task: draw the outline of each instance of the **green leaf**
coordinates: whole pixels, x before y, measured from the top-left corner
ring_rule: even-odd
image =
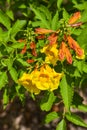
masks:
[[[54,101],[55,101],[56,97],[55,97],[53,92],[48,92],[50,93],[46,93],[43,99],[42,99],[40,104],[41,110],[45,111],[49,111],[50,110],[52,106]]]
[[[86,73],[87,73],[87,63],[84,63],[82,66],[82,71]]]
[[[57,10],[56,13],[53,18],[52,21],[51,25],[52,23],[52,28],[51,26],[52,30],[57,30],[58,21],[59,15]]]
[[[16,35],[26,23],[26,21],[24,20],[17,20],[13,26],[11,32],[11,37],[13,37],[13,39]]]
[[[61,81],[60,86],[60,90],[63,100],[64,103],[66,108],[67,108],[68,111],[70,107],[70,105],[71,105],[74,92],[72,86],[69,86],[68,82],[67,84],[66,76],[64,75]]]
[[[27,62],[20,58],[18,58],[17,61],[21,63],[23,66],[28,67],[30,66],[28,62],[27,64]]]
[[[48,123],[52,121],[57,118],[59,118],[59,116],[57,112],[52,112],[48,114],[47,114],[45,118],[45,122]]]
[[[15,49],[23,49],[23,48],[25,44],[24,42],[20,43],[11,43],[13,44],[6,47],[8,48],[6,48],[8,52],[8,53],[14,50]]]
[[[17,79],[18,75],[16,69],[12,67],[9,69],[9,72],[13,80],[17,83]]]
[[[68,12],[64,9],[63,10],[63,19],[68,22],[69,18],[69,16]]]
[[[61,7],[61,3],[62,5],[63,0],[57,0],[57,6],[59,10]]]
[[[0,90],[3,88],[8,81],[7,73],[6,72],[2,72],[0,75]]]
[[[2,24],[9,30],[11,26],[11,23],[9,18],[5,13],[0,10],[0,23]]]
[[[64,119],[62,119],[62,121],[58,123],[57,128],[56,126],[56,130],[66,130],[66,123]]]
[[[44,26],[46,28],[50,29],[50,25],[48,20],[46,19],[47,17],[46,18],[46,13],[44,13],[40,10],[37,8],[35,10],[34,6],[33,8],[31,4],[32,11],[35,13],[36,17],[36,19],[40,20],[41,22]]]
[[[4,109],[5,109],[9,101],[9,96],[7,92],[7,90],[6,88],[3,94],[3,101]]]
[[[6,13],[11,20],[14,20],[14,15],[12,11],[13,10],[7,10]]]
[[[70,114],[66,113],[66,115],[65,115],[67,120],[75,124],[76,125],[80,126],[85,127],[87,128],[87,124],[78,116],[74,114]]]
[[[87,1],[83,2],[80,4],[77,3],[77,4],[73,6],[79,10],[82,10],[87,9],[87,2],[85,2]]]
[[[78,109],[84,112],[87,112],[87,105],[81,104],[82,105],[78,105]]]

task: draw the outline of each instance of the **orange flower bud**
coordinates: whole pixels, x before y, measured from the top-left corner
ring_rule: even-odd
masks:
[[[68,48],[66,46],[65,52],[66,58],[68,63],[71,64],[72,64],[72,56]]]
[[[64,60],[65,56],[67,61],[67,62],[71,64],[72,64],[72,57],[70,52],[69,49],[68,49],[66,44],[64,43],[66,42],[62,42],[61,45],[60,49],[59,50],[59,58],[60,60]]]
[[[33,59],[29,59],[28,58],[27,63],[33,63],[35,61]]]
[[[69,20],[69,22],[67,23],[72,24],[74,23],[81,18],[81,13],[79,12],[77,12],[73,14]]]
[[[37,57],[37,53],[35,49],[32,50],[32,55],[36,57]]]
[[[45,39],[45,35],[41,34],[43,35],[36,36],[36,39]]]
[[[24,39],[20,39],[17,41],[21,43],[22,42],[24,42],[25,44],[26,40]]]
[[[24,54],[26,51],[27,50],[26,45],[25,45],[21,52],[21,54]]]
[[[59,58],[60,60],[64,60],[65,54],[65,43],[63,42],[62,41],[61,46],[59,50]]]
[[[49,43],[51,45],[57,43],[57,40],[58,36],[54,33],[52,34],[48,37]]]
[[[47,29],[41,28],[36,28],[35,31],[36,34],[46,34],[54,32],[55,31]]]
[[[78,43],[70,36],[67,37],[67,38],[69,46],[74,50],[75,50],[76,53],[78,58],[81,59],[85,58],[84,57],[84,50],[81,48],[80,47]]]
[[[36,47],[36,45],[34,41],[33,40],[30,44],[30,49],[35,49]]]

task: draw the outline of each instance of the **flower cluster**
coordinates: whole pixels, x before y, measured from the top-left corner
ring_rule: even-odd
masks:
[[[47,39],[49,42],[46,46],[45,45],[41,51],[43,54],[44,52],[46,56],[45,61],[46,63],[50,63],[54,65],[56,65],[56,63],[58,60],[63,61],[65,58],[69,64],[72,64],[73,58],[72,59],[71,49],[75,51],[76,55],[76,58],[81,59],[85,58],[84,57],[84,51],[74,39],[70,35],[66,33],[66,35],[64,32],[63,36],[64,35],[62,40],[61,43],[59,43],[58,38],[59,35],[58,35],[60,32],[60,30],[55,31],[42,28],[37,28],[36,30],[35,28],[35,33],[38,34],[39,34],[40,39],[43,34],[43,36],[49,34],[48,38]],[[71,27],[80,26],[82,23],[81,22],[77,23],[75,23],[77,20],[81,18],[81,16],[80,12],[77,12],[73,14],[73,17],[72,15],[68,22],[68,26],[70,27],[71,25]]]
[[[43,66],[40,67],[42,68],[36,69],[29,74],[24,73],[22,77],[18,80],[19,84],[23,85],[26,89],[32,93],[39,94],[41,90],[47,90],[52,91],[58,88],[60,80],[63,74],[61,73],[59,73],[55,72],[55,70],[51,68],[51,67],[47,65],[43,65]]]

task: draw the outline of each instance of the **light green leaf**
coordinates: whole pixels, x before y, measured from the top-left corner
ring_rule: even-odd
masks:
[[[8,81],[7,73],[6,72],[2,72],[0,75],[0,90],[3,88]]]
[[[82,126],[87,128],[87,124],[78,116],[74,114],[70,114],[66,113],[66,115],[65,115],[67,120],[75,124],[75,125]]]
[[[81,104],[82,105],[78,105],[78,109],[84,112],[87,112],[87,105]]]
[[[9,69],[9,72],[13,80],[17,83],[17,79],[18,75],[16,69],[12,67]]]
[[[9,96],[7,92],[7,90],[6,88],[3,94],[3,103],[4,109],[5,109],[9,101]]]
[[[57,118],[59,118],[59,116],[57,112],[52,112],[48,114],[47,114],[45,118],[45,122],[48,123],[52,121]]]
[[[6,13],[11,20],[14,20],[14,15],[12,11],[13,10],[7,10]]]
[[[72,86],[69,86],[68,82],[67,84],[66,76],[64,75],[61,81],[60,86],[60,90],[63,100],[64,103],[66,108],[67,108],[68,111],[70,107],[70,105],[71,105],[74,92]]]
[[[11,26],[11,23],[9,18],[5,13],[0,10],[0,23],[2,24],[9,30]]]
[[[61,3],[62,5],[63,0],[57,0],[57,6],[59,10],[61,7]]]
[[[22,59],[20,58],[18,58],[17,61],[19,62],[24,66],[29,67],[30,66],[29,63],[28,63]]]
[[[55,97],[53,92],[48,92],[50,93],[46,93],[46,94],[43,99],[42,99],[40,104],[41,110],[45,111],[49,111],[50,110],[52,106],[54,101],[55,101],[56,97]]]
[[[52,23],[52,27],[50,27],[54,30],[57,30],[58,21],[59,17],[58,19],[59,15],[57,10],[56,13],[53,18],[52,21],[51,25]]]
[[[34,6],[33,8],[31,4],[31,7],[36,16],[35,15],[36,19],[37,19],[41,21],[43,23],[44,27],[50,29],[49,21],[45,18],[47,18],[45,13],[41,12],[42,11],[37,8],[35,10]]]
[[[60,122],[59,122],[56,128],[56,130],[66,130],[66,123],[64,119]]]
[[[16,35],[26,23],[26,21],[24,20],[17,20],[13,26],[11,32],[11,37],[15,37]]]

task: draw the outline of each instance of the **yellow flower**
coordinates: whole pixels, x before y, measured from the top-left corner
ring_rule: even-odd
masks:
[[[56,63],[58,60],[58,53],[57,44],[54,44],[52,45],[49,44],[44,47],[43,48],[41,51],[41,52],[46,54],[45,62],[48,63],[52,63],[50,64],[56,65]]]
[[[47,65],[44,66],[42,66],[39,71],[39,75],[33,80],[33,83],[36,83],[37,88],[41,90],[48,90],[52,91],[58,88],[60,80],[62,76],[62,73],[60,73],[54,72],[56,71],[49,66]]]
[[[29,74],[24,73],[22,77],[17,81],[22,85],[29,91],[32,93],[39,94],[41,90],[47,90],[52,91],[58,88],[60,80],[61,79],[63,74],[61,73],[54,72],[56,71],[50,67],[51,66],[45,65],[40,68],[41,69],[36,69]]]
[[[18,80],[18,83],[24,86],[28,91],[32,93],[39,94],[40,92],[40,91],[36,86],[36,85],[32,83],[32,79],[33,77],[32,76],[34,75],[24,73],[22,77]]]

